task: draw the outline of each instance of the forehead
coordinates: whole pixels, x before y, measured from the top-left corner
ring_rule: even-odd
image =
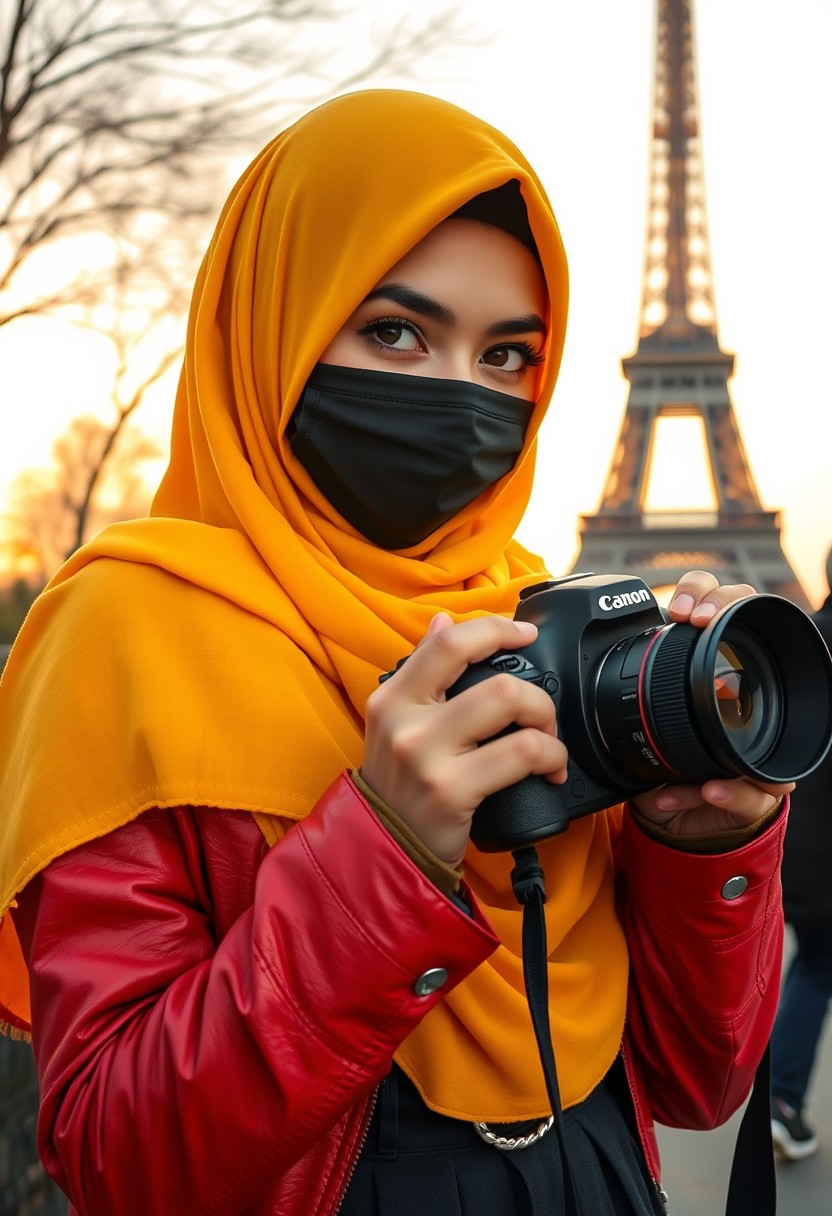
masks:
[[[532,311],[544,315],[546,299],[545,283],[541,269],[534,255],[517,239],[501,229],[477,220],[453,218],[443,221],[425,236],[380,279],[377,288],[392,283],[406,283],[457,309],[463,303],[471,309],[493,311],[506,315]]]

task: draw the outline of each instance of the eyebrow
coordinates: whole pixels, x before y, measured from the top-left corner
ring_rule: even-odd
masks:
[[[517,335],[536,332],[545,338],[548,331],[543,319],[537,314],[532,313],[527,315],[496,322],[488,327],[486,331],[486,337],[499,336],[506,334],[511,335]]]
[[[438,301],[404,284],[392,283],[375,288],[364,299],[365,303],[376,298],[388,299],[419,314],[452,327],[457,322],[454,312]]]
[[[438,321],[450,327],[456,324],[456,317],[453,311],[438,301],[404,284],[390,283],[374,288],[364,299],[364,303],[380,298],[387,299],[430,319]],[[547,333],[546,324],[538,314],[533,313],[495,322],[486,329],[486,336],[518,335],[529,333],[538,333],[545,337]]]

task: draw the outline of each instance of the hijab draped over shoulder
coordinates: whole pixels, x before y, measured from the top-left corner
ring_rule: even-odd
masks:
[[[513,614],[520,589],[545,577],[541,562],[511,540],[530,497],[537,433],[557,376],[566,320],[567,270],[557,225],[542,185],[522,155],[504,135],[453,105],[417,93],[375,90],[345,95],[313,110],[273,140],[245,171],[226,202],[196,281],[175,408],[170,462],[147,519],[110,526],[68,561],[32,608],[0,681],[0,914],[52,858],[131,821],[150,807],[202,806],[251,811],[271,844],[305,814],[340,772],[361,762],[364,706],[379,677],[412,649],[440,609],[458,620],[484,613]],[[490,490],[414,548],[395,553],[374,547],[336,513],[291,453],[285,430],[309,373],[330,341],[383,274],[436,225],[473,196],[513,180],[519,182],[548,286],[550,332],[535,410],[517,466]],[[429,1014],[396,1055],[432,1107],[478,1120],[546,1114],[547,1101],[523,990],[519,911],[510,889],[511,856],[481,854],[470,847],[465,874],[502,942],[495,954]],[[624,1015],[627,954],[613,915],[609,816],[594,814],[539,850],[548,870],[551,1014],[564,1104],[580,1100],[604,1075],[619,1047]],[[29,1028],[27,977],[10,916],[0,934],[0,1005],[11,1028]]]

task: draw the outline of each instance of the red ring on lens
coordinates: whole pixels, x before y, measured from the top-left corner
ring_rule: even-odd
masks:
[[[656,741],[650,729],[648,716],[646,712],[646,702],[644,694],[644,687],[647,661],[654,647],[672,625],[668,624],[657,630],[649,642],[642,657],[638,675],[637,692],[639,716],[649,743],[652,749],[663,766],[676,776],[683,780],[683,775],[666,758]]]

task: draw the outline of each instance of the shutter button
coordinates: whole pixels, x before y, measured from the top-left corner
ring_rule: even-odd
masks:
[[[427,970],[417,978],[413,986],[413,990],[416,995],[422,997],[430,995],[445,985],[448,979],[448,973],[446,969],[438,967]]]
[[[734,876],[726,881],[722,888],[721,895],[727,900],[731,900],[737,898],[746,890],[748,883],[747,877],[742,876]]]

